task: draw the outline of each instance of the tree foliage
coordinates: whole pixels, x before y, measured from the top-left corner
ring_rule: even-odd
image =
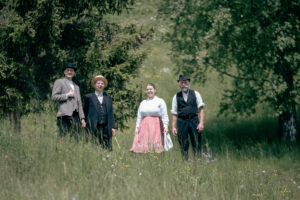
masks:
[[[214,69],[222,74],[233,78],[233,88],[227,90],[221,104],[221,112],[245,113],[250,114],[255,112],[255,104],[265,102],[270,104],[283,121],[294,124],[293,133],[295,133],[295,106],[299,101],[300,92],[299,88],[300,84],[299,62],[300,58],[299,50],[300,46],[299,18],[300,4],[297,0],[268,0],[264,1],[252,0],[247,1],[239,0],[214,0],[210,1],[198,0],[169,0],[165,2],[163,11],[172,19],[172,32],[167,35],[173,46],[173,52],[180,71],[192,74],[199,80],[205,81],[205,70]],[[295,135],[290,137],[295,138]]]
[[[24,114],[30,111],[36,111],[40,109],[43,101],[49,97],[52,84],[56,78],[63,76],[61,69],[66,62],[72,62],[79,67],[75,78],[81,89],[81,93],[84,94],[91,91],[90,81],[94,75],[101,74],[107,77],[109,81],[108,91],[115,102],[116,115],[117,123],[121,128],[125,126],[125,122],[128,117],[133,116],[132,108],[136,107],[137,89],[126,85],[127,81],[136,73],[146,54],[138,50],[144,39],[135,26],[121,27],[103,20],[103,14],[119,14],[124,9],[133,4],[133,0],[95,0],[91,1],[79,0],[75,1],[65,0],[0,0],[0,7],[0,110],[1,114],[10,113]]]

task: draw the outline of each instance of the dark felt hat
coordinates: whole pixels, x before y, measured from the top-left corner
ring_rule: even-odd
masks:
[[[178,78],[177,82],[182,81],[186,81],[186,80],[190,81],[190,80],[189,76],[181,74],[180,76],[179,74],[179,80]]]
[[[76,67],[74,64],[69,62],[70,63],[66,63],[66,64],[62,69],[62,71],[65,71],[66,68],[70,68],[74,69],[75,72],[77,68]]]

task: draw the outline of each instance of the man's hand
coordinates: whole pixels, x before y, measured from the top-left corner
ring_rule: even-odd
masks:
[[[73,90],[70,90],[67,94],[66,93],[67,97],[74,97],[75,95]]]
[[[115,136],[116,134],[116,129],[112,128],[112,135]]]
[[[177,128],[173,127],[172,128],[172,132],[175,137],[177,134]]]
[[[197,127],[198,133],[200,133],[204,130],[204,126],[203,123],[199,123]]]
[[[177,123],[177,115],[173,114],[172,115],[172,132],[174,136],[176,136],[178,132],[177,131],[176,125]]]
[[[81,125],[83,128],[86,127],[86,123],[84,119],[81,120]]]

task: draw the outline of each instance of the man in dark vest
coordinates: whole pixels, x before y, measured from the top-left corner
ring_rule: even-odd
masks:
[[[104,88],[107,87],[108,82],[106,78],[101,75],[95,76],[90,84],[95,88],[95,92],[85,95],[84,98],[85,102],[84,107],[84,111],[86,118],[86,122],[89,129],[98,139],[100,144],[110,151],[112,151],[112,140],[111,142],[112,135],[116,134],[114,118],[113,112],[112,99],[107,93],[103,92]]]
[[[201,133],[204,129],[204,104],[200,95],[199,92],[189,89],[190,83],[190,78],[186,75],[180,75],[178,81],[181,91],[174,95],[172,102],[172,111],[171,109],[172,117],[172,132],[175,137],[178,133],[178,139],[182,149],[182,153],[185,159],[188,160],[189,138],[190,137],[193,149],[194,154],[200,158],[201,148]]]

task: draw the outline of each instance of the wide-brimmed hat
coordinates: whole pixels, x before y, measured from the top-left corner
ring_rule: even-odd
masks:
[[[91,86],[94,87],[95,87],[95,85],[96,81],[101,80],[104,82],[104,87],[107,87],[108,83],[107,79],[103,76],[102,75],[98,75],[94,77],[91,82]]]
[[[179,74],[179,80],[178,78],[177,82],[182,81],[186,81],[186,80],[190,81],[190,80],[189,76],[181,74],[180,76]]]
[[[62,69],[63,73],[64,72],[66,68],[70,68],[74,69],[75,72],[77,70],[76,66],[72,63],[68,62],[70,63],[66,63],[66,64]]]

